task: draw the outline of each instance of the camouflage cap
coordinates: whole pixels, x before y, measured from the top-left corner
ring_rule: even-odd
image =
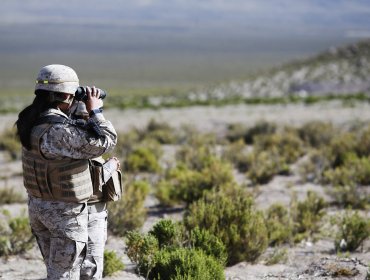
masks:
[[[67,66],[63,65],[55,64],[51,64],[53,65],[48,65],[41,68],[37,77],[35,89],[36,90],[40,89],[49,91],[66,93],[74,95],[76,91],[79,86],[79,80],[77,75],[75,71],[71,68]]]

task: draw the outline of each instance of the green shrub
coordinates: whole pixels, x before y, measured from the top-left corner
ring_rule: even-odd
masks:
[[[127,157],[125,163],[125,170],[129,171],[130,172],[152,172],[154,173],[160,171],[160,166],[157,158],[154,152],[148,148],[144,147],[138,147],[133,150]]]
[[[109,218],[108,227],[113,233],[121,236],[125,234],[126,231],[133,230],[141,227],[145,221],[146,217],[146,210],[144,204],[145,199],[149,192],[149,186],[147,182],[141,181],[134,182],[128,182],[125,188],[125,193],[120,201],[113,202],[108,204],[109,215],[108,220]]]
[[[329,159],[325,156],[323,152],[319,150],[311,150],[308,154],[304,161],[300,162],[298,168],[298,172],[303,182],[309,182],[320,183],[324,182],[324,175],[325,171],[329,170],[331,166]]]
[[[170,220],[166,219],[161,219],[163,220],[158,221],[148,233],[152,235],[158,240],[158,244],[160,248],[162,248],[166,246],[178,246],[181,242],[181,232],[178,226]]]
[[[360,185],[370,185],[370,157],[363,157],[359,158],[356,154],[351,153],[347,153],[345,157],[341,160],[343,161],[341,165],[333,169],[329,170],[324,173],[325,181],[335,186],[336,185],[346,186],[347,185],[353,186]]]
[[[246,192],[239,188],[234,186],[228,186],[222,191],[210,193],[203,198],[193,203],[189,208],[183,220],[188,231],[197,227],[208,230],[211,233],[216,236],[225,244],[228,254],[228,264],[231,265],[241,261],[255,261],[267,247],[268,237],[262,213],[258,212],[253,209],[253,200]]]
[[[191,229],[189,241],[190,243],[190,247],[202,250],[206,254],[212,256],[217,260],[224,266],[227,261],[227,255],[226,248],[222,241],[217,237],[205,229],[201,229],[197,228]]]
[[[334,198],[334,202],[341,207],[359,209],[365,209],[368,207],[370,200],[370,195],[366,192],[365,187],[361,188],[359,186],[349,185],[344,186],[336,185],[328,193]]]
[[[190,169],[199,171],[210,165],[211,162],[215,160],[215,156],[211,148],[211,146],[197,146],[183,145],[176,153],[176,158],[177,162],[181,162],[181,164],[186,166]]]
[[[294,224],[293,231],[294,241],[298,242],[305,238],[312,237],[314,233],[318,233],[320,226],[320,222],[325,213],[324,209],[326,206],[324,199],[320,197],[315,193],[310,191],[307,194],[306,200],[299,202],[293,200],[291,208],[292,213],[292,217]]]
[[[149,234],[143,234],[133,231],[129,231],[126,236],[126,246],[127,244],[126,253],[130,260],[137,265],[137,270],[140,275],[147,277],[149,273],[156,264],[156,260],[155,257],[158,253],[160,249],[159,250],[158,240],[153,235]]]
[[[293,227],[293,222],[290,217],[288,210],[286,207],[280,204],[274,204],[269,207],[267,211],[265,221],[266,219],[266,228],[267,226],[269,245],[272,246],[278,246],[285,243],[289,243],[292,241]]]
[[[268,150],[266,151],[254,151],[248,155],[249,168],[246,175],[251,180],[252,184],[265,184],[269,182],[275,175],[281,174],[285,174],[289,173],[289,167],[283,158],[275,151]]]
[[[115,147],[115,152],[123,158],[127,158],[127,157],[134,149],[140,141],[140,136],[138,131],[134,129],[132,129],[126,133],[122,133],[118,135],[116,149]]]
[[[116,272],[124,269],[125,267],[122,261],[121,260],[114,251],[105,250],[104,253],[104,260],[103,277],[112,275]]]
[[[285,132],[268,135],[261,135],[256,138],[254,148],[255,146],[256,151],[262,151],[271,150],[277,153],[280,157],[284,159],[284,162],[289,163],[287,164],[294,163],[301,156],[303,155],[304,151],[304,146],[302,141],[295,132],[289,131],[285,131]]]
[[[29,218],[22,216],[18,216],[20,217],[11,218],[6,222],[4,221],[0,226],[0,256],[6,255],[5,256],[22,253],[31,248],[34,244],[34,238],[32,234],[31,229],[29,225]]]
[[[127,237],[127,247],[126,252],[131,261],[137,264],[137,269],[138,273],[148,279],[224,279],[223,273],[225,254],[224,248],[216,237],[205,231],[194,230],[190,235],[190,239],[186,239],[185,235],[181,233],[183,229],[181,224],[175,223],[170,220],[161,220],[156,223],[148,234],[143,234],[136,232],[128,232]]]
[[[156,264],[149,273],[149,279],[174,279],[181,280],[179,279],[208,280],[221,280],[225,279],[224,271],[224,267],[211,256],[206,255],[203,251],[199,250],[184,248],[178,248],[171,250],[161,250],[155,257]]]
[[[187,205],[199,199],[211,190],[218,189],[223,185],[233,183],[234,179],[231,166],[227,163],[226,163],[213,157],[208,159],[210,161],[200,170],[192,170],[186,167],[180,165],[168,172],[165,179],[159,182],[156,189],[156,197],[165,205],[172,205],[181,202],[185,202]]]
[[[232,142],[236,142],[243,141],[244,143],[244,138],[248,131],[246,126],[240,123],[236,123],[232,124],[227,125],[227,129],[225,137],[228,141]]]
[[[13,160],[20,159],[21,155],[21,144],[19,140],[18,140],[16,136],[16,132],[15,128],[10,128],[12,129],[5,130],[2,134],[0,138],[0,150],[7,151]]]
[[[177,131],[179,135],[179,143],[186,146],[195,149],[193,148],[201,147],[214,146],[217,142],[217,138],[215,134],[213,133],[207,133],[201,132],[194,127],[194,126],[185,125],[178,129]]]
[[[360,157],[366,157],[370,156],[370,125],[368,125],[362,132],[360,135],[358,141],[357,139],[356,152],[359,156]]]
[[[223,158],[227,160],[231,163],[241,172],[246,172],[248,168],[250,163],[249,164],[248,155],[246,149],[247,148],[243,141],[239,140],[227,146],[223,152]]]
[[[337,221],[338,231],[335,240],[335,247],[337,251],[354,251],[359,248],[370,235],[370,223],[369,219],[360,216],[357,212],[348,211]]]
[[[299,135],[302,140],[306,143],[312,147],[317,148],[328,146],[332,140],[338,133],[331,123],[327,123],[319,121],[313,121],[305,124],[298,130]]]
[[[271,135],[275,133],[277,129],[277,125],[276,124],[264,121],[259,121],[256,125],[252,127],[247,130],[244,136],[244,142],[248,144],[252,144],[256,142],[255,136],[256,137],[263,135],[267,136]]]
[[[13,188],[7,187],[8,188],[0,189],[0,205],[5,204],[18,203],[22,203],[26,200],[21,193],[15,191]]]
[[[153,119],[151,119],[147,125],[147,126],[144,131],[139,132],[141,140],[148,139],[153,139],[156,141],[161,144],[175,144],[177,141],[177,137],[176,137],[174,129],[170,127],[167,123],[161,122],[159,122]]]
[[[331,163],[331,167],[334,168],[341,166],[345,161],[349,154],[353,154],[355,151],[356,147],[358,144],[356,140],[356,136],[352,133],[348,132],[344,132],[344,133],[339,134],[334,137],[333,138],[329,146],[328,147],[324,149],[324,153]]]

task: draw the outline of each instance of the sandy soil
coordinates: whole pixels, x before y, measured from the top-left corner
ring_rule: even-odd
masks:
[[[126,131],[133,127],[144,127],[152,117],[159,121],[165,121],[174,127],[178,127],[184,124],[191,124],[203,131],[214,131],[222,133],[227,124],[239,122],[247,125],[251,125],[260,120],[271,121],[282,124],[301,125],[307,121],[318,120],[328,121],[339,125],[359,120],[370,121],[370,105],[366,103],[343,107],[340,102],[331,102],[307,106],[301,105],[248,106],[244,105],[219,107],[196,107],[176,109],[146,110],[129,110],[123,111],[107,110],[105,114],[114,124],[118,131]],[[350,259],[338,259],[333,249],[333,241],[324,239],[316,242],[303,242],[294,247],[287,248],[287,263],[267,266],[262,258],[257,264],[241,263],[225,269],[227,279],[243,280],[264,279],[337,279],[332,272],[334,267],[341,266],[349,267],[353,274],[350,279],[365,279],[370,259],[370,241],[363,247],[362,251],[352,254]],[[270,183],[259,187],[256,202],[257,208],[264,209],[278,201],[288,206],[292,193],[296,193],[299,199],[303,199],[308,190],[313,190],[329,200],[321,186],[312,184],[299,184],[298,176],[276,176]],[[35,247],[22,255],[9,257],[8,259],[0,258],[0,279],[45,279],[46,273],[39,250]],[[21,165],[19,161],[9,163],[4,155],[0,153],[0,188],[7,187],[12,187],[25,194],[22,184]],[[120,238],[110,235],[107,244],[107,249],[116,251],[122,258],[126,266],[125,270],[104,279],[142,279],[135,274],[133,265],[124,253],[125,242]],[[142,230],[146,231],[159,219],[164,217],[181,218],[181,211],[154,211],[157,202],[153,197],[149,197],[145,205],[150,209],[148,218]],[[16,119],[16,114],[0,115],[0,131],[12,126]],[[15,215],[27,209],[26,203],[1,206],[0,210],[6,209]],[[243,176],[238,174],[238,180],[243,182]],[[265,252],[266,256],[271,253],[270,249]]]

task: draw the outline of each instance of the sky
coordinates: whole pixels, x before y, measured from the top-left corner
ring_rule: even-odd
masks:
[[[192,80],[212,67],[214,71],[214,80],[231,78],[251,68],[263,67],[301,56],[311,55],[331,47],[363,39],[370,38],[370,0],[196,0],[72,0],[68,1],[14,0],[2,0],[0,12],[0,59],[3,63],[0,70],[8,80],[20,68],[28,71],[42,64],[54,60],[70,62],[81,68],[87,68],[94,60],[97,64],[124,72],[127,81],[141,77],[149,82],[157,82],[169,75],[176,74],[175,80],[182,76],[186,79]],[[157,68],[163,72],[161,77],[152,73]],[[92,71],[88,74],[94,77],[100,75],[100,71]],[[198,71],[196,75],[191,73],[195,67]],[[126,68],[130,68],[136,75],[128,72]]]

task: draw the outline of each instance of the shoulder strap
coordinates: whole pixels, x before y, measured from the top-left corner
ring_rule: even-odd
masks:
[[[35,125],[48,124],[54,124],[58,123],[63,124],[68,124],[77,126],[81,127],[85,127],[86,125],[86,121],[81,119],[74,120],[60,116],[54,115],[47,115],[41,117],[36,121]]]

